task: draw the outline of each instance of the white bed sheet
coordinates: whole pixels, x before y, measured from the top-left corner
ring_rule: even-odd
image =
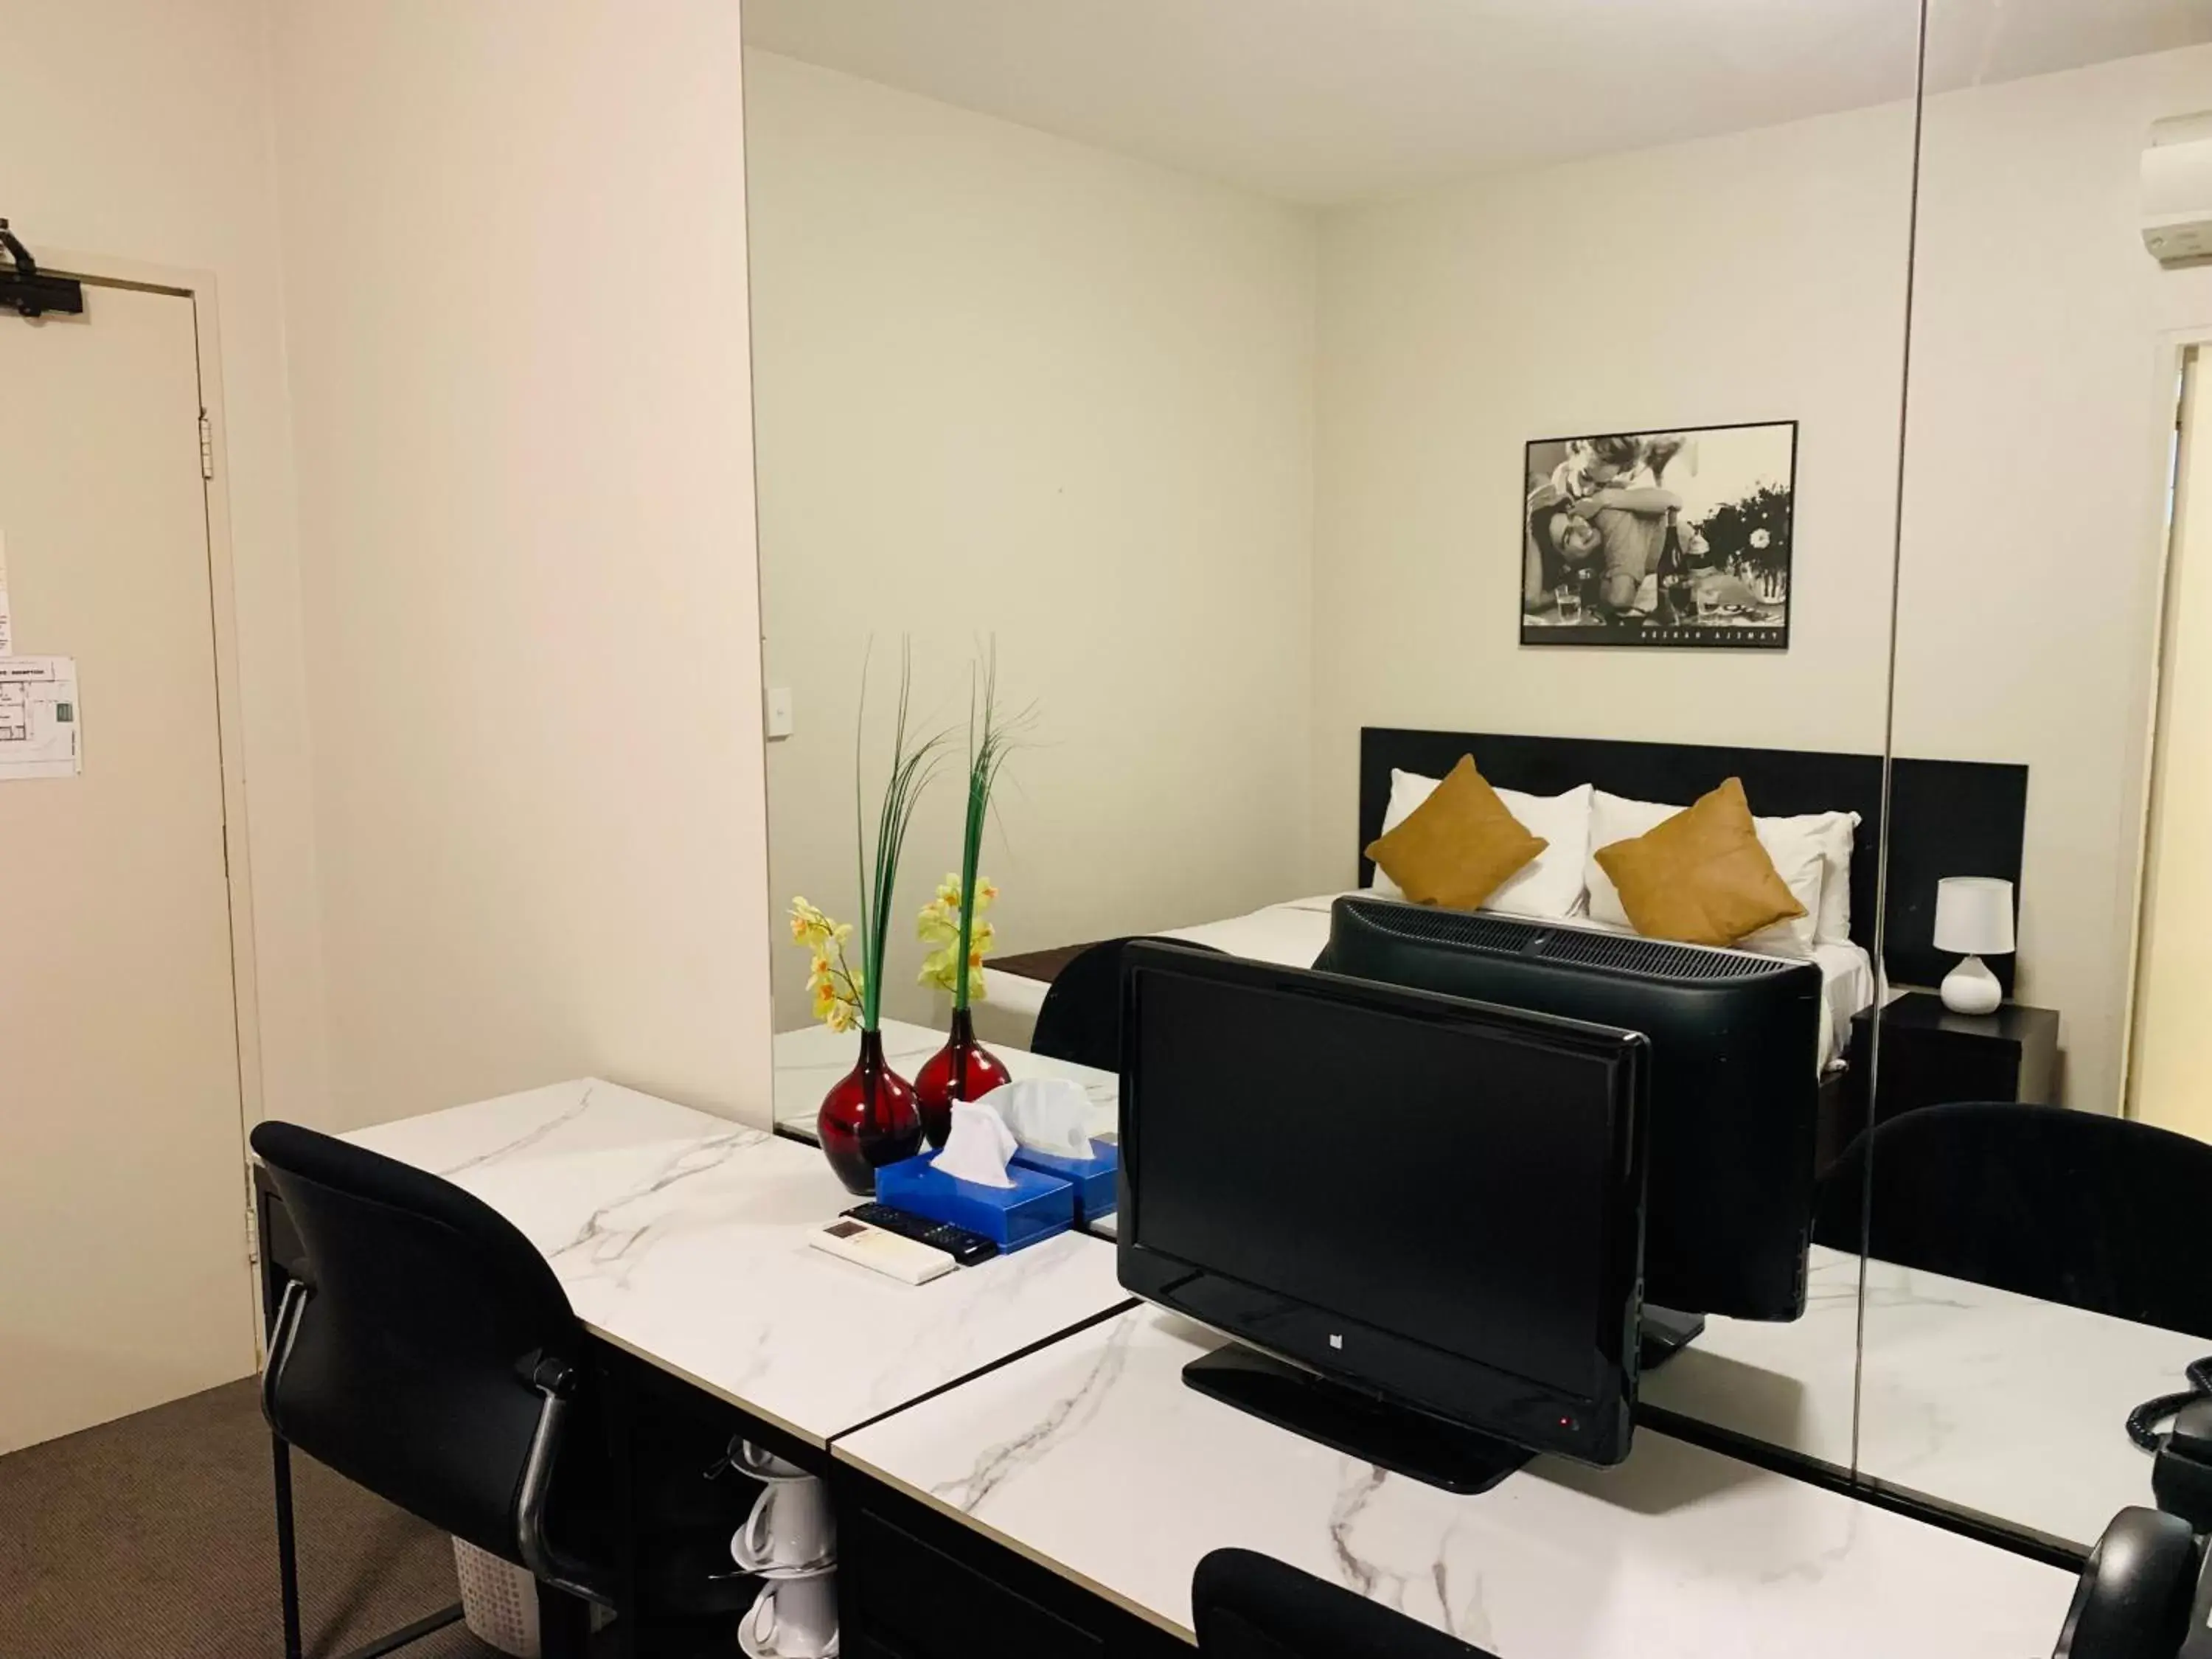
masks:
[[[1328,942],[1329,909],[1340,894],[1331,893],[1278,903],[1237,917],[1165,931],[1161,936],[1207,945],[1233,955],[1291,966],[1309,967]],[[1869,954],[1860,945],[1848,941],[1815,945],[1812,959],[1821,971],[1826,1015],[1820,1033],[1818,1067],[1824,1075],[1836,1064],[1849,1040],[1852,1018],[1875,1000],[1876,985]],[[1548,924],[1626,934],[1632,931],[1585,917]]]

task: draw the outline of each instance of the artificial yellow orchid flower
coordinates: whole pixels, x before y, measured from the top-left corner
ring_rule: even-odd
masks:
[[[921,940],[935,947],[924,959],[916,982],[957,996],[962,886],[957,874],[949,874],[938,885],[933,897],[917,913],[916,934]],[[984,955],[992,948],[994,936],[991,924],[971,916],[969,960],[972,998],[981,999],[979,972]],[[976,885],[975,912],[979,912],[998,896],[996,887],[980,877]]]
[[[866,977],[847,962],[843,946],[853,933],[852,925],[837,922],[802,897],[793,897],[789,915],[793,939],[811,951],[806,988],[811,995],[813,1016],[840,1033],[854,1028],[863,1000]]]

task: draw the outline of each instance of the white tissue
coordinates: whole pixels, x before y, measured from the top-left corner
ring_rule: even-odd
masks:
[[[956,1102],[951,1105],[951,1122],[946,1145],[934,1160],[933,1168],[947,1176],[982,1185],[1003,1188],[1014,1185],[1006,1174],[1006,1165],[1017,1149],[1015,1137],[1005,1121],[995,1112],[979,1103]]]
[[[1091,1103],[1081,1085],[1065,1079],[1040,1078],[1011,1082],[987,1094],[979,1103],[992,1108],[1003,1118],[1019,1145],[1041,1152],[1073,1158],[1089,1158],[1094,1155],[1086,1126]]]

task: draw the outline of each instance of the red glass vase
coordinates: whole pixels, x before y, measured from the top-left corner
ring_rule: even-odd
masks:
[[[856,1194],[873,1194],[877,1168],[915,1156],[921,1151],[922,1133],[915,1088],[894,1072],[885,1060],[880,1031],[863,1030],[855,1068],[828,1091],[817,1121],[820,1145],[832,1168],[847,1188]]]
[[[942,1149],[950,1135],[951,1104],[956,1101],[973,1102],[1012,1080],[1005,1065],[975,1040],[969,1009],[954,1010],[948,1042],[919,1070],[915,1085],[923,1132],[931,1147]]]

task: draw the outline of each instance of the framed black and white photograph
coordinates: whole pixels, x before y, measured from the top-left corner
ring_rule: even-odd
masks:
[[[1793,421],[1538,440],[1526,445],[1521,635],[1523,645],[1787,649],[1789,637],[1796,423]]]

